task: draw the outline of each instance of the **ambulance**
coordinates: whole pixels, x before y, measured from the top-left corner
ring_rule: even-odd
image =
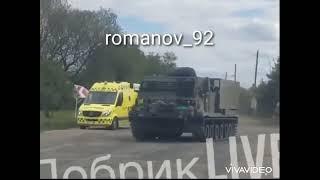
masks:
[[[139,84],[134,84],[126,82],[97,82],[90,88],[88,96],[85,99],[82,105],[80,106],[77,117],[77,123],[81,129],[94,126],[97,127],[103,127],[114,130],[120,127],[128,127],[129,123],[128,116],[129,112],[136,103]]]

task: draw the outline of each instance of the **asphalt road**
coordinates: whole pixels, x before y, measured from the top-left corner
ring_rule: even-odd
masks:
[[[136,142],[132,136],[129,128],[125,128],[114,131],[110,130],[96,129],[90,129],[82,130],[76,129],[58,130],[48,131],[40,133],[40,160],[49,159],[56,159],[57,174],[58,178],[62,178],[66,170],[72,166],[79,166],[83,168],[88,178],[91,176],[90,172],[93,161],[97,158],[111,154],[111,159],[98,163],[96,167],[100,165],[105,165],[109,166],[114,170],[116,178],[120,178],[119,164],[131,162],[136,162],[141,166],[144,178],[148,178],[148,170],[147,161],[152,161],[153,167],[153,175],[155,176],[165,160],[169,160],[171,171],[171,178],[178,178],[177,171],[177,159],[181,159],[183,170],[193,158],[200,158],[190,169],[196,178],[208,178],[208,172],[206,143],[197,142],[192,138],[190,134],[184,134],[179,139],[173,140],[157,140],[150,142]],[[263,162],[263,167],[272,167],[272,157],[270,145],[270,133],[279,133],[279,127],[276,123],[269,125],[265,125],[254,119],[246,117],[241,117],[239,121],[239,136],[248,136],[254,162],[256,160],[258,136],[260,134],[266,134]],[[225,168],[230,166],[229,141],[218,141],[213,143],[214,149],[214,158],[216,175],[227,175],[231,179],[231,173],[228,174]],[[236,141],[239,167],[247,167],[247,162],[241,140],[237,136]],[[40,165],[40,178],[51,178],[50,165]],[[125,178],[138,178],[137,170],[133,167],[129,167],[125,173]],[[106,170],[99,170],[96,175],[97,178],[108,178],[110,177]],[[70,173],[69,178],[81,178],[80,172],[75,171]],[[239,178],[250,178],[250,173],[241,173]],[[262,175],[262,178],[273,178],[273,174],[271,173],[266,175]],[[160,178],[165,178],[167,173],[164,172]],[[182,178],[190,178],[187,173]]]

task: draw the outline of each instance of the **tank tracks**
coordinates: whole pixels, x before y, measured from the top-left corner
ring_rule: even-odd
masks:
[[[238,131],[238,117],[234,116],[230,117],[203,117],[201,125],[198,125],[194,124],[192,132],[194,137],[201,142],[205,142],[207,138],[213,138],[213,140],[227,140],[231,136],[236,136]],[[153,139],[156,137],[160,136],[170,138],[179,137],[182,133],[182,131],[177,132],[173,134],[172,133],[164,134],[154,134],[153,131],[147,131],[140,128],[141,122],[131,121],[131,129],[132,133],[136,140],[140,141]]]
[[[209,117],[205,117],[203,121],[203,124],[200,129],[200,132],[196,133],[194,133],[194,136],[200,140],[201,142],[205,142],[207,138],[213,138],[213,140],[226,140],[231,136],[236,136],[238,132],[238,117],[223,118]]]

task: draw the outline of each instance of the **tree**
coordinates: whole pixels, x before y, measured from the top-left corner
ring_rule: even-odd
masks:
[[[164,74],[170,71],[170,69],[176,66],[173,61],[169,64],[165,64],[164,60],[160,54],[150,53],[149,55],[145,56],[143,52],[137,47],[125,46],[111,46],[107,48],[103,47],[99,48],[95,51],[91,57],[91,59],[88,63],[86,68],[83,72],[79,77],[78,81],[82,84],[87,86],[91,86],[94,82],[101,81],[121,81],[138,82],[146,75],[160,74]],[[175,57],[173,53],[171,55]]]
[[[176,55],[172,52],[165,52],[163,56],[162,55],[163,63],[164,67],[165,65],[165,71],[170,72],[167,70],[171,70],[176,67],[176,63],[175,62],[177,59]]]
[[[61,63],[64,71],[69,73],[72,77],[76,77],[85,67],[93,52],[100,46],[104,45],[105,33],[117,33],[121,30],[116,21],[117,16],[108,9],[101,9],[98,11],[89,11],[85,10],[71,9],[70,5],[65,1],[60,0],[49,1],[45,0],[40,7],[40,56],[44,59],[56,62]]]
[[[66,104],[72,102],[72,85],[68,79],[67,75],[65,73],[59,65],[49,61],[40,60],[40,110],[44,110],[46,117],[50,117],[52,111],[57,110],[62,107]]]
[[[274,66],[271,71],[270,74],[267,74],[267,77],[271,80],[268,82],[271,87],[271,89],[274,93],[274,99],[273,103],[274,105],[280,100],[280,96],[279,92],[280,88],[280,57],[278,57],[276,62],[275,62]]]
[[[276,106],[277,102],[281,101],[280,100],[279,92],[280,86],[280,57],[278,57],[271,72],[267,74],[268,80],[267,82],[262,81],[257,88],[256,91],[258,102],[258,112],[263,115],[271,115],[273,112]]]

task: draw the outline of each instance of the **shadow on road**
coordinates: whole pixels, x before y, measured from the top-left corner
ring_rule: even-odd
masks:
[[[130,138],[124,137],[119,137],[119,141],[120,139],[123,143],[125,141],[129,142],[144,143],[162,143],[169,144],[186,143],[202,143],[195,138],[190,135],[183,135],[177,138],[161,138],[157,137],[152,139],[146,139],[142,141],[136,141],[136,139],[135,138],[131,136]]]
[[[122,130],[127,130],[131,128],[128,127],[119,127],[119,128],[115,130],[107,129],[109,128],[105,128],[101,127],[103,128],[95,127],[91,127],[86,129],[87,130],[102,130],[117,131],[121,130],[120,131]]]
[[[199,143],[204,144],[207,142],[201,142],[197,139],[192,137],[186,136],[181,136],[181,137],[173,139],[154,139],[142,141],[138,141],[137,143],[160,143],[171,144],[188,143]],[[214,140],[214,143],[228,143],[228,139],[222,139],[220,140]]]

